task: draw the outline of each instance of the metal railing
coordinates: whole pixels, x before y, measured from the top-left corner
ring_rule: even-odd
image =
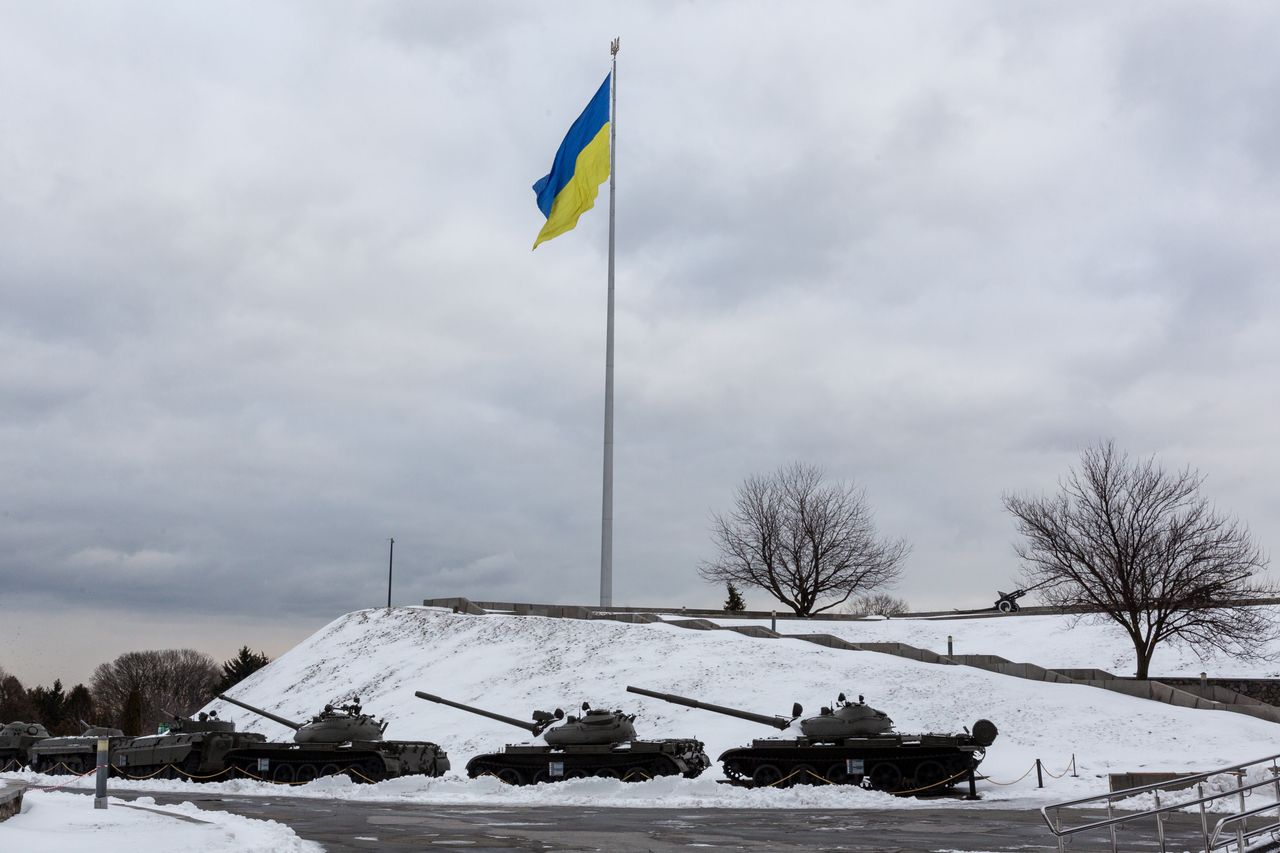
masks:
[[[1044,806],[1040,811],[1049,830],[1056,836],[1060,853],[1065,853],[1067,843],[1074,835],[1106,829],[1110,832],[1110,850],[1117,852],[1117,827],[1154,817],[1158,850],[1166,853],[1165,822],[1169,814],[1198,807],[1204,853],[1234,847],[1236,853],[1246,853],[1248,842],[1266,834],[1280,835],[1280,753],[1256,760],[1170,780]],[[1107,818],[1063,828],[1062,809],[1105,804]],[[1116,801],[1149,792],[1153,795],[1155,808],[1115,816],[1114,811]],[[1238,796],[1238,811],[1216,821],[1211,832],[1207,805]],[[1164,805],[1160,803],[1161,790],[1173,786],[1181,789],[1196,786],[1196,798]],[[1206,795],[1204,790],[1207,779],[1222,775],[1235,775],[1236,787]],[[1253,791],[1271,786],[1276,801],[1250,809],[1245,807],[1245,800]],[[1262,768],[1271,778],[1249,784],[1244,781],[1250,768]],[[1249,829],[1248,819],[1259,817],[1268,812],[1274,813],[1274,819]]]

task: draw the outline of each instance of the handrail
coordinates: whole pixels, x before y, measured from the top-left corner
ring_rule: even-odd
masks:
[[[1266,804],[1252,809],[1222,818],[1216,824],[1212,835],[1208,843],[1208,850],[1217,849],[1219,843],[1218,839],[1226,825],[1245,820],[1249,817],[1277,809],[1277,804]],[[1243,840],[1268,832],[1275,832],[1280,829],[1280,822],[1251,830],[1243,833]]]
[[[1219,840],[1227,826],[1236,825],[1235,842],[1240,853],[1244,852],[1245,838],[1280,829],[1280,754],[1265,757],[1205,772],[1178,777],[1167,781],[1132,787],[1041,807],[1040,812],[1050,832],[1057,838],[1059,851],[1064,851],[1066,839],[1079,833],[1110,828],[1111,850],[1117,850],[1116,826],[1150,817],[1155,818],[1159,850],[1165,851],[1164,821],[1167,813],[1199,807],[1204,850],[1208,853],[1228,843]],[[1107,818],[1063,829],[1061,825],[1061,809],[1068,807],[1105,803]],[[1239,797],[1239,811],[1218,821],[1211,838],[1208,826],[1205,805],[1228,797]],[[1117,801],[1148,792],[1154,793],[1155,808],[1114,816],[1112,810]],[[1187,787],[1197,785],[1198,797],[1161,806],[1160,791],[1174,785]],[[1275,788],[1276,802],[1245,810],[1245,798],[1252,790],[1269,786]],[[1224,774],[1236,775],[1236,785],[1229,790],[1205,794],[1203,784],[1207,779]],[[1277,812],[1277,822],[1248,831],[1246,822],[1249,817],[1273,810]],[[1247,770],[1268,763],[1270,778],[1246,785]],[[1048,813],[1051,808],[1054,812],[1052,819]]]
[[[1105,828],[1141,818],[1180,810],[1232,796],[1261,787],[1275,785],[1274,780],[1264,780],[1249,785],[1215,793],[1195,799],[1184,801],[1139,812],[1131,812],[1121,816],[1093,822],[1064,830],[1056,830],[1050,825],[1051,831],[1060,836],[1067,836],[1086,831]],[[1270,803],[1265,806],[1265,810],[1276,810],[1276,803]],[[1045,808],[1055,807],[1051,805],[1041,808],[1042,816]]]
[[[1261,763],[1280,759],[1280,752],[1266,757],[1205,772],[1178,777],[1164,782],[1152,783],[1065,802],[1051,804],[1041,808],[1042,813],[1046,808],[1063,808],[1088,803],[1127,797],[1148,791],[1164,788],[1174,784],[1191,783],[1204,780],[1215,775],[1241,770]]]

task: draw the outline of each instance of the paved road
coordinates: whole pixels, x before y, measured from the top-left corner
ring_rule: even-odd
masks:
[[[1017,851],[1056,850],[1056,844],[1036,811],[1016,811],[962,806],[894,811],[834,810],[619,809],[554,807],[432,806],[408,804],[348,802],[299,798],[112,792],[122,797],[154,796],[158,803],[194,801],[198,806],[287,823],[302,837],[322,843],[330,853],[453,849],[475,851],[587,851],[605,853],[689,853],[705,851],[748,851],[766,853],[872,853],[963,851]],[[1200,835],[1197,818],[1178,814],[1165,825],[1170,850],[1194,849]],[[1123,831],[1120,846],[1127,851],[1157,850],[1151,826]],[[1080,838],[1072,846],[1072,852],[1109,849],[1101,836],[1092,843]]]

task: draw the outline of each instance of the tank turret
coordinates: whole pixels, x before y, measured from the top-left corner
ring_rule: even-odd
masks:
[[[243,708],[294,730],[294,742],[300,744],[316,743],[321,744],[338,744],[356,741],[365,742],[374,742],[382,740],[387,724],[363,713],[358,697],[343,705],[326,704],[322,711],[305,723],[296,722],[269,712],[223,694],[218,694],[218,699]]]
[[[888,715],[867,705],[862,696],[850,703],[842,692],[833,707],[823,707],[819,715],[800,719],[798,737],[755,740],[750,746],[728,750],[719,757],[730,782],[761,787],[815,783],[856,784],[900,794],[945,790],[967,775],[972,796],[974,791],[974,772],[997,735],[996,725],[982,718],[962,734],[899,734]],[[786,730],[801,716],[803,708],[795,703],[791,717],[761,715],[669,694],[628,686],[627,691],[680,705],[715,712]]]
[[[13,721],[0,728],[0,771],[19,768],[27,764],[29,759],[28,750],[34,744],[49,737],[49,733],[42,724],[19,721]]]
[[[235,732],[235,724],[231,721],[219,719],[216,711],[206,713],[201,711],[195,719],[176,714],[170,711],[164,711],[172,720],[167,726],[167,733],[192,733]]]
[[[581,715],[566,715],[559,707],[553,712],[534,710],[530,723],[419,691],[414,692],[418,698],[453,707],[524,729],[536,736],[542,735],[547,744],[554,746],[585,745],[604,745],[625,743],[635,739],[636,735],[633,724],[634,716],[619,710],[612,711],[594,708],[584,701],[581,707]],[[563,720],[562,724],[551,727],[556,723]]]
[[[566,716],[563,710],[533,712],[529,722],[454,701],[421,691],[415,691],[416,697],[505,723],[543,737],[545,744],[508,745],[503,752],[476,756],[466,765],[469,776],[493,775],[510,784],[534,784],[588,776],[597,776],[632,781],[668,775],[698,776],[710,763],[699,740],[689,738],[638,740],[633,723],[635,716],[624,711],[595,708],[584,701],[579,714]]]

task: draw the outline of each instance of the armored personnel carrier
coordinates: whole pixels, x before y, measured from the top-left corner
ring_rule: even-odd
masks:
[[[0,771],[18,769],[29,764],[29,749],[34,743],[49,737],[48,732],[42,724],[13,721],[0,728]]]
[[[609,711],[582,704],[580,715],[567,717],[560,708],[554,712],[534,711],[530,723],[419,691],[415,691],[416,697],[506,723],[542,737],[546,744],[508,744],[501,753],[482,754],[471,759],[465,767],[470,778],[492,774],[508,784],[521,785],[592,776],[640,781],[659,776],[681,775],[689,779],[700,775],[710,764],[701,741],[690,739],[638,740],[633,724],[634,716],[619,710]]]
[[[96,754],[98,739],[108,738],[110,750],[126,739],[122,730],[115,728],[91,726],[80,720],[83,731],[79,736],[48,737],[29,746],[29,761],[31,768],[37,772],[52,774],[68,773],[78,775],[91,771],[96,765]]]
[[[441,776],[451,767],[447,755],[437,744],[424,741],[391,741],[382,739],[388,724],[363,712],[358,698],[345,705],[326,705],[322,712],[304,723],[289,720],[220,693],[217,698],[295,730],[294,743],[260,742],[231,749],[224,755],[227,765],[248,775],[280,783],[307,782],[321,776],[347,774],[354,780],[375,782],[394,777],[409,775]]]
[[[997,736],[996,725],[982,718],[963,734],[895,734],[890,717],[862,701],[850,702],[841,693],[834,707],[823,707],[819,715],[799,720],[799,737],[758,739],[749,746],[728,750],[720,756],[726,778],[738,784],[760,787],[812,783],[853,784],[897,794],[939,793],[967,778],[973,791],[972,774]],[[627,691],[676,704],[714,712],[786,730],[804,713],[800,704],[794,705],[791,717],[763,715],[628,685]]]
[[[158,775],[170,778],[187,778],[199,781],[216,778],[226,778],[233,770],[225,758],[230,752],[264,742],[266,738],[261,734],[235,731],[234,722],[218,719],[216,712],[200,713],[195,720],[168,712],[172,720],[157,734],[137,737],[121,741],[112,751],[113,775],[125,777],[149,777]]]

